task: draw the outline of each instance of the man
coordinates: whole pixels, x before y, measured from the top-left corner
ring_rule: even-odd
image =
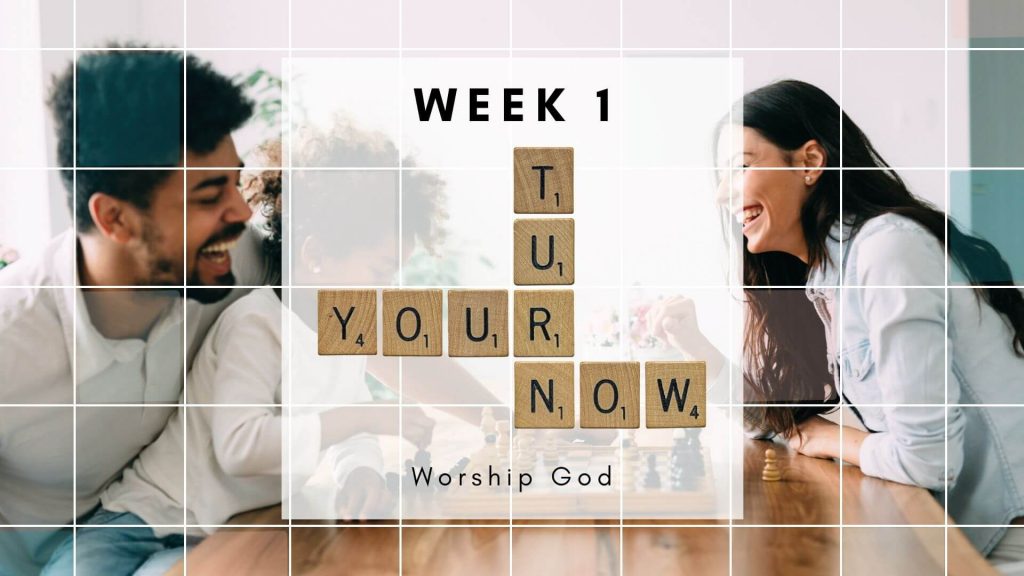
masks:
[[[78,230],[54,238],[38,259],[20,261],[0,272],[0,405],[25,405],[0,410],[0,524],[54,526],[53,530],[8,532],[0,541],[0,574],[29,572],[46,562],[48,552],[71,532],[56,529],[95,508],[100,493],[143,448],[159,435],[181,394],[185,366],[183,340],[194,350],[217,313],[208,306],[183,336],[183,294],[201,303],[223,302],[235,283],[230,250],[242,237],[252,212],[237,191],[241,163],[230,134],[251,116],[252,106],[238,87],[205,64],[172,51],[113,50],[79,55],[76,75],[70,65],[55,81],[50,103],[57,129],[60,165],[79,167],[62,173]]]

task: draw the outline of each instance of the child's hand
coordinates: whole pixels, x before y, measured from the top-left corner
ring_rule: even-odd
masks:
[[[423,410],[417,407],[404,407],[402,417],[402,435],[412,443],[421,449],[425,448],[430,445],[435,421],[425,414]]]
[[[390,512],[392,504],[392,499],[380,474],[368,467],[360,467],[355,469],[348,475],[339,497],[339,515],[342,520],[349,521],[356,519],[362,521],[368,518],[381,517]]]
[[[426,415],[422,409],[414,406],[407,406],[402,408],[402,414],[401,435],[419,448],[426,448],[430,444],[435,421]],[[380,418],[375,414],[365,413],[349,420],[350,423],[357,423],[361,426],[363,431],[384,436],[399,436],[399,420],[388,418]]]

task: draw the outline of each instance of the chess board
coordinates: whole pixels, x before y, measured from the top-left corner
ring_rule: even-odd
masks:
[[[441,514],[446,517],[477,517],[482,512],[510,511],[513,518],[546,517],[618,517],[621,510],[626,517],[664,517],[703,518],[714,514],[716,500],[711,460],[706,450],[702,452],[704,473],[687,489],[672,489],[669,480],[670,447],[640,447],[639,452],[643,461],[653,454],[658,462],[659,488],[643,488],[644,467],[638,469],[636,487],[627,486],[625,490],[619,490],[621,469],[619,448],[570,445],[563,448],[558,463],[539,462],[531,472],[534,482],[520,493],[514,484],[510,493],[507,485],[499,488],[475,487],[453,487],[435,496]],[[559,487],[552,482],[551,475],[553,469],[561,465],[577,474],[584,471],[596,476],[598,471],[606,469],[611,464],[612,486],[567,484]],[[513,469],[514,477],[520,471]]]

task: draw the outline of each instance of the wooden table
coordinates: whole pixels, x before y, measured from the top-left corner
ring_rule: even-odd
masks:
[[[744,519],[732,522],[734,575],[822,575],[843,573],[849,575],[943,575],[947,534],[943,509],[925,490],[863,476],[858,468],[793,454],[785,445],[747,440],[745,446]],[[611,575],[623,573],[729,575],[729,522],[678,523],[627,520],[622,528],[599,521],[583,527],[559,527],[556,522],[515,522],[510,530],[507,521],[474,522],[472,526],[431,526],[427,523],[398,527],[373,525],[292,528],[292,567],[294,575],[350,574],[360,576],[399,574],[418,576],[500,574],[528,575],[581,574]],[[288,573],[288,528],[223,529],[200,544],[188,557],[190,575],[218,574],[276,575]],[[997,575],[955,526],[948,529],[949,575]],[[763,454],[767,446],[776,449],[784,474],[782,482],[762,482]],[[246,514],[236,521],[251,524],[280,524],[280,511],[277,507]],[[840,515],[840,476],[843,495]],[[181,574],[180,564],[171,574]]]

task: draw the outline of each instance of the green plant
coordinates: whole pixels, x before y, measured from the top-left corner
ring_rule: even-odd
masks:
[[[255,116],[265,125],[268,130],[275,131],[279,129],[281,115],[283,110],[282,91],[283,83],[281,79],[263,68],[258,68],[248,73],[243,73],[235,76],[234,81],[242,86],[255,103]]]

